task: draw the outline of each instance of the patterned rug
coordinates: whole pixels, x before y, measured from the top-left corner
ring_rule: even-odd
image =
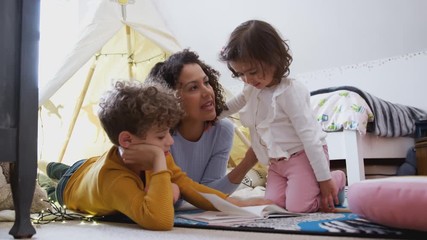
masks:
[[[402,239],[426,239],[427,233],[413,230],[394,228],[374,223],[355,214],[349,212],[347,200],[346,197],[343,206],[339,207],[341,211],[338,213],[313,213],[301,216],[293,217],[271,218],[270,219],[256,220],[250,222],[233,224],[227,223],[216,223],[214,225],[203,222],[185,219],[178,217],[181,214],[198,213],[203,210],[183,207],[184,210],[176,211],[174,227],[195,228],[237,231],[243,231],[262,232],[284,234],[320,235],[329,236],[345,236],[350,237],[373,238]],[[256,197],[263,196],[264,192],[263,188],[258,187],[253,189],[243,189],[237,192],[236,196]],[[131,222],[133,221],[123,215],[117,215],[115,216],[109,216],[98,219],[98,221]],[[347,187],[344,195],[347,196]]]
[[[350,237],[373,238],[402,239],[426,239],[427,232],[423,232],[411,230],[394,228],[374,223],[362,218],[355,214],[351,213],[314,213],[303,216],[275,218],[259,220],[255,220],[249,223],[235,224],[230,225],[229,223],[212,225],[202,222],[176,217],[174,227],[195,228],[218,230],[243,231],[260,232],[284,234],[322,235],[327,236],[343,236]],[[117,222],[128,223],[134,223],[124,215],[116,215],[114,216],[107,216],[97,219],[97,221]],[[186,211],[177,211],[176,216],[182,213],[197,213],[201,210],[188,210]]]
[[[180,213],[187,214],[200,212],[201,210],[191,210],[176,211],[175,224],[176,227],[202,228],[207,229],[219,229],[237,231],[246,231],[295,234],[314,235],[338,236],[375,238],[404,239],[426,239],[427,232],[421,232],[413,230],[394,228],[374,223],[362,218],[359,216],[350,212],[348,208],[347,195],[348,188],[346,187],[344,195],[345,199],[342,207],[338,207],[339,213],[313,213],[301,216],[293,217],[272,218],[230,225],[229,223],[211,225],[207,223],[177,217]],[[259,197],[264,195],[265,189],[262,187],[257,187],[252,189],[248,188],[242,189],[236,192],[235,196],[240,197]]]
[[[349,213],[313,213],[304,216],[266,219],[260,220],[256,220],[250,223],[236,224],[231,225],[227,224],[222,225],[220,224],[212,225],[202,222],[184,219],[179,217],[175,217],[175,227],[181,227],[228,230],[239,231],[249,231],[260,232],[317,235],[342,236],[354,237],[375,238],[404,239],[425,239],[427,232],[422,232],[410,230],[392,228],[374,223],[362,218],[355,214]]]

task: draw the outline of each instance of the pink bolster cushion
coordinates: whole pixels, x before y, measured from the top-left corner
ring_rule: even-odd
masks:
[[[427,231],[427,177],[423,176],[402,176],[400,177],[393,177],[378,179],[370,179],[355,183],[349,186],[347,198],[350,211],[373,222],[392,227],[425,231]]]

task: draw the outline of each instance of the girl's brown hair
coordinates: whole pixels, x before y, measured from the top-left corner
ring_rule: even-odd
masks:
[[[277,67],[274,75],[274,79],[279,82],[282,77],[287,77],[290,72],[290,65],[293,59],[292,58],[289,47],[285,40],[282,39],[279,33],[275,30],[273,26],[266,22],[258,20],[250,20],[241,24],[232,32],[226,45],[222,50],[220,54],[220,60],[226,62],[228,67],[232,73],[232,77],[238,77],[236,73],[229,63],[231,61],[242,61],[263,63]]]

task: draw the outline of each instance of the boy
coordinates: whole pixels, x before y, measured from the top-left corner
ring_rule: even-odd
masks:
[[[179,194],[186,200],[197,207],[208,210],[216,210],[213,206],[196,192],[213,193],[234,203],[239,203],[218,191],[192,181],[175,163],[169,152],[170,146],[174,143],[169,131],[181,118],[183,112],[175,95],[168,89],[159,85],[145,84],[135,81],[119,81],[100,103],[100,110],[98,114],[103,127],[114,146],[102,156],[79,161],[70,167],[60,163],[49,163],[46,168],[49,177],[60,179],[56,191],[56,197],[59,203],[72,210],[99,216],[120,213],[124,214],[143,228],[153,230],[171,230],[174,223],[174,205],[173,193],[176,201]],[[145,155],[137,162],[126,162],[121,149],[134,144],[141,144],[144,148]]]

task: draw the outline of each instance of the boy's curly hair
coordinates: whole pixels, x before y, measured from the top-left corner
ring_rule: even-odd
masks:
[[[216,115],[219,116],[223,110],[228,110],[225,103],[225,93],[219,81],[220,73],[205,63],[200,59],[198,54],[188,49],[181,50],[183,51],[175,53],[169,57],[166,61],[157,63],[151,70],[149,74],[156,81],[160,83],[165,84],[172,89],[177,90],[178,80],[184,66],[188,64],[198,64],[202,69],[209,79],[209,83],[212,87],[215,95],[215,103]],[[218,120],[215,119],[209,123],[213,124]]]
[[[112,90],[106,92],[105,96],[100,100],[98,115],[102,125],[112,143],[119,146],[118,139],[119,135],[123,130],[140,137],[145,138],[148,130],[155,126],[173,128],[179,121],[183,117],[184,113],[174,92],[170,89],[160,84],[149,81],[142,83],[133,79],[132,81],[117,81]]]

